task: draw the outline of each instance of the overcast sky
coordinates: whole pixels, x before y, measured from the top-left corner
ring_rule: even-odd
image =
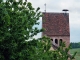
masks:
[[[44,12],[45,8],[44,4],[46,3],[46,11],[49,12],[62,12],[63,9],[68,9],[69,11],[68,10],[69,15],[70,27],[70,42],[80,42],[80,0],[28,0],[28,2],[31,2],[34,8],[40,7],[40,11],[43,12]],[[40,20],[42,19],[39,20],[40,22],[39,28],[41,28],[42,21]],[[38,34],[38,35],[34,37],[37,38],[41,36],[41,34]]]

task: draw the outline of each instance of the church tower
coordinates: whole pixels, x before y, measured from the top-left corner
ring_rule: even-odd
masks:
[[[70,35],[69,22],[69,13],[64,12],[66,13],[59,13],[47,12],[43,12],[42,23],[42,28],[46,29],[45,30],[42,34],[43,37],[45,35],[51,38],[51,40],[52,44],[58,47],[59,45],[60,47],[60,42],[59,44],[60,41],[63,42],[61,41],[65,42],[67,48],[69,46],[70,42]]]

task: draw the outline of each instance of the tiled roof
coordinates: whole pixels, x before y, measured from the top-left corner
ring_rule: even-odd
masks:
[[[53,35],[59,35],[63,36],[66,35],[70,35],[69,26],[69,13],[51,13],[45,12],[47,13],[43,12],[42,23],[42,27],[45,28],[45,32],[44,30],[43,35],[50,35],[48,36]]]

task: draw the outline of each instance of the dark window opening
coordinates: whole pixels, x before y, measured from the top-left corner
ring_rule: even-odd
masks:
[[[55,43],[58,44],[58,39],[55,39]]]
[[[50,40],[53,41],[53,39]]]
[[[60,39],[59,43],[60,47],[62,43],[62,39]]]

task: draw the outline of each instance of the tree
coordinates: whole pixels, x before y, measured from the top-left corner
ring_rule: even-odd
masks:
[[[80,42],[75,43],[71,42],[70,44],[72,48],[80,48]]]
[[[54,59],[58,60],[60,59],[58,58],[63,59],[59,57],[62,55],[59,55],[59,52],[62,51],[64,51],[59,49],[55,51],[51,51],[49,50],[51,46],[50,41],[51,40],[47,37],[45,37],[37,39],[33,39],[33,36],[42,31],[44,30],[42,29],[38,29],[37,27],[33,28],[34,25],[38,25],[40,23],[38,22],[37,22],[42,15],[40,11],[39,10],[40,8],[38,7],[37,9],[33,8],[31,3],[29,2],[24,1],[23,3],[23,0],[6,0],[4,3],[3,0],[0,0],[0,60],[50,60]],[[32,41],[27,41],[27,40],[31,40]]]
[[[29,1],[27,4],[26,0],[24,3],[23,0],[18,0],[20,1],[14,0],[6,0],[6,2],[3,2],[3,0],[0,0],[0,60],[22,60],[20,59],[24,60],[26,57],[27,52],[26,54],[27,45],[26,47],[27,43],[26,40],[28,40],[41,31],[41,28],[39,31],[39,29],[35,27],[34,29],[33,27],[34,25],[38,25],[40,23],[36,21],[38,21],[40,16],[41,16],[41,12],[38,10],[41,8],[37,8],[36,10],[33,8],[31,3]]]

